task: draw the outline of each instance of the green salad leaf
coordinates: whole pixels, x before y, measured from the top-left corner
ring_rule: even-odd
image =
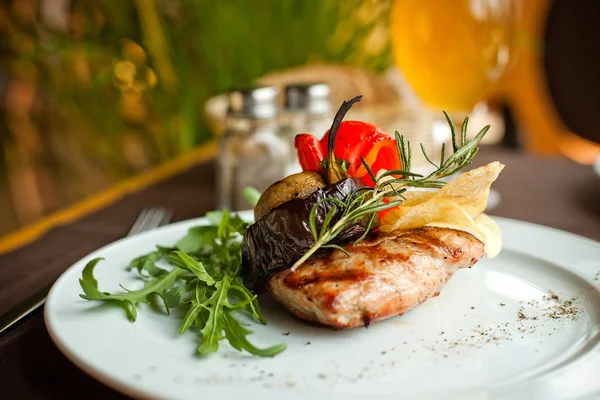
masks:
[[[259,200],[261,196],[261,193],[256,189],[252,187],[249,186],[244,188],[243,193],[243,194],[245,198],[253,208],[255,207]]]
[[[124,309],[129,320],[133,322],[137,319],[137,304],[142,303],[151,303],[153,295],[159,297],[163,302],[166,312],[177,307],[185,307],[187,311],[180,324],[179,333],[183,334],[192,329],[197,331],[201,338],[197,351],[201,357],[218,351],[220,341],[226,338],[232,347],[258,356],[271,357],[286,349],[286,344],[280,344],[264,349],[257,348],[247,338],[253,332],[241,324],[237,318],[244,313],[251,317],[254,321],[265,325],[266,321],[261,317],[257,297],[244,286],[239,276],[241,265],[241,238],[249,225],[236,215],[231,215],[227,210],[210,212],[206,216],[210,224],[191,228],[186,235],[177,242],[174,248],[158,246],[156,250],[132,260],[128,269],[137,271],[144,283],[144,287],[136,291],[123,288],[124,292],[114,294],[100,291],[93,272],[101,257],[90,261],[84,269],[80,281],[84,294],[79,296],[87,300],[97,300],[116,303]],[[164,267],[157,264],[163,263]]]
[[[174,290],[178,287],[176,284],[178,278],[186,272],[180,269],[175,269],[170,272],[161,275],[152,280],[146,281],[144,287],[138,290],[128,290],[124,288],[125,293],[117,294],[113,294],[99,291],[97,281],[93,275],[93,271],[95,267],[102,258],[96,258],[88,263],[84,269],[80,280],[80,284],[84,292],[80,297],[87,300],[105,300],[119,303],[125,310],[130,321],[134,322],[137,317],[137,311],[136,307],[138,303],[149,303],[151,295],[157,295],[162,298],[167,312],[181,303],[181,290]]]
[[[202,254],[210,252],[214,246],[213,243],[217,236],[217,232],[218,228],[215,226],[199,226],[191,228],[185,236],[176,243],[175,248],[186,253]]]
[[[140,275],[144,277],[161,275],[167,272],[166,270],[157,266],[156,262],[162,259],[166,255],[170,253],[174,249],[160,246],[156,246],[157,250],[142,256],[136,258],[130,262],[129,269],[136,269]]]

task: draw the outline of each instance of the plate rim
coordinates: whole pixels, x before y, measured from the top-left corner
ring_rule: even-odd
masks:
[[[163,398],[150,390],[143,389],[136,386],[123,384],[117,379],[99,370],[70,350],[68,344],[63,342],[53,329],[54,317],[51,312],[53,300],[58,294],[58,286],[65,278],[68,273],[84,264],[109,248],[130,240],[134,238],[138,239],[155,234],[160,231],[175,230],[179,229],[183,226],[206,225],[209,221],[204,217],[198,217],[177,222],[142,233],[134,236],[121,238],[113,242],[109,243],[81,258],[64,271],[54,283],[50,289],[44,309],[44,324],[52,341],[66,358],[87,375],[112,389],[129,396],[147,398]],[[493,219],[501,224],[525,226],[529,229],[539,230],[590,245],[600,251],[600,242],[578,234],[535,223],[491,215]],[[559,265],[588,282],[600,293],[600,288],[589,278],[580,274],[575,269],[568,269],[563,265]],[[235,213],[244,218],[251,215],[252,210],[246,210]],[[492,388],[486,389],[481,393],[491,393]],[[590,351],[582,357],[590,356]],[[530,254],[538,259],[538,256]],[[578,361],[574,360],[571,364]]]

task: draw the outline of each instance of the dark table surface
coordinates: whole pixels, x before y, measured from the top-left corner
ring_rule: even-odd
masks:
[[[173,222],[201,216],[207,211],[215,207],[213,169],[212,163],[203,163],[167,180],[124,198],[109,207],[69,225],[53,229],[39,240],[17,250],[0,256],[0,315],[13,307],[56,278],[76,261],[96,249],[125,236],[141,210],[145,207],[161,205],[174,210]],[[494,147],[484,147],[474,162],[475,167],[497,159],[507,166],[493,186],[500,194],[500,203],[489,214],[532,222],[568,231],[600,241],[600,179],[589,166],[582,166],[565,159],[555,158],[538,158]],[[123,396],[102,385],[80,371],[61,354],[51,341],[44,324],[42,309],[0,337],[0,399],[22,399],[86,397],[94,399],[119,398]]]

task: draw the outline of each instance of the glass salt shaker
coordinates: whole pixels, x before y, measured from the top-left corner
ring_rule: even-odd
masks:
[[[220,138],[217,169],[218,202],[220,208],[226,208],[233,211],[247,209],[251,207],[243,194],[244,187],[252,186],[262,193],[273,183],[285,177],[290,151],[289,145],[283,139],[278,136],[277,109],[276,99],[277,91],[275,87],[267,86],[241,90],[235,90],[228,93],[228,107],[225,125],[225,131]]]
[[[299,172],[301,171],[294,145],[295,136],[300,133],[310,133],[321,138],[330,127],[332,122],[330,98],[330,87],[325,83],[304,83],[302,84],[295,84],[286,86],[284,90],[284,109],[280,116],[280,135],[287,143],[291,150],[288,166],[288,174]]]

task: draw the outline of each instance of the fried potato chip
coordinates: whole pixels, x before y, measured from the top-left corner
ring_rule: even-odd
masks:
[[[459,175],[436,193],[436,197],[448,199],[463,207],[470,216],[474,217],[482,213],[486,207],[491,186],[505,166],[498,162],[494,162],[487,165]]]
[[[403,207],[412,207],[416,205],[420,204],[430,199],[437,194],[437,191],[410,191],[404,193],[403,196],[405,199],[402,204]]]
[[[437,192],[416,191],[406,192],[403,196],[407,199],[399,206],[386,213],[381,222],[380,230],[388,232],[398,229],[410,229],[425,226],[437,226],[466,231],[473,235],[486,244],[485,252],[490,257],[495,257],[500,251],[502,242],[500,229],[491,218],[483,213],[487,203],[491,184],[495,181],[505,165],[495,162],[460,175]]]

